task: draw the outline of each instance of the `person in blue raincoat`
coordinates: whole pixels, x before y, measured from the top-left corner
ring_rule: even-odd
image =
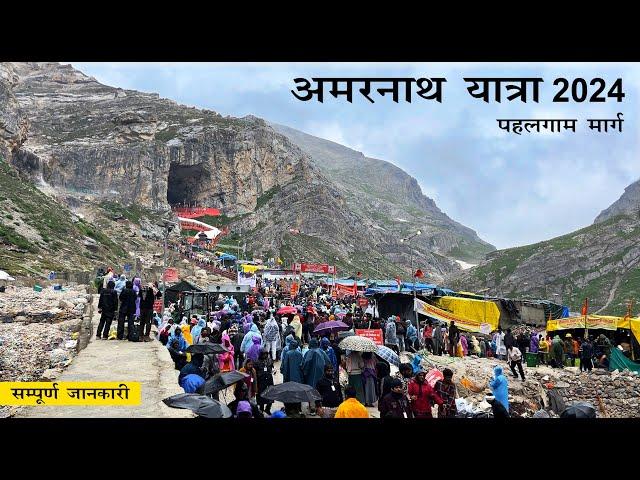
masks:
[[[422,359],[423,358],[419,355],[415,355],[411,364],[413,371],[414,376],[416,374],[422,370],[420,363]]]
[[[205,381],[202,377],[196,374],[189,374],[184,377],[181,384],[182,388],[184,389],[185,393],[196,393],[200,387],[204,385]]]
[[[304,383],[302,368],[303,356],[298,346],[298,342],[295,340],[291,340],[288,346],[288,350],[283,355],[280,369],[283,376],[283,382],[293,381],[300,383]]]
[[[193,340],[193,344],[197,344],[200,336],[201,331],[206,325],[206,321],[202,318],[201,318],[191,331],[192,338]]]
[[[418,338],[418,335],[416,327],[414,326],[409,322],[409,324],[406,331],[407,345],[412,351],[416,351],[415,350],[420,347],[415,344]]]
[[[334,369],[334,372],[337,373],[338,371],[338,361],[333,347],[331,347],[329,339],[327,337],[323,337],[320,344],[322,349],[328,356]]]
[[[178,350],[184,352],[188,347],[188,345],[182,334],[182,331],[178,328],[174,326],[172,329],[172,332],[167,342],[167,346],[173,345],[174,340],[178,342]]]
[[[240,350],[242,354],[246,355],[247,350],[253,345],[253,337],[259,337],[261,341],[262,338],[257,325],[252,323],[250,329],[245,335],[242,341],[241,345]]]
[[[489,383],[496,400],[500,402],[505,408],[509,413],[508,390],[508,381],[505,375],[503,375],[503,368],[497,365],[494,369],[494,377]]]
[[[304,378],[304,383],[314,388],[316,387],[317,381],[323,377],[325,365],[332,363],[326,352],[319,348],[318,339],[312,338],[309,344],[309,349],[304,356],[302,366]]]

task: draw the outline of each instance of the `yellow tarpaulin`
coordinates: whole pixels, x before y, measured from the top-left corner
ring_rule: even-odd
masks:
[[[264,269],[265,268],[263,265],[259,265],[243,264],[242,267],[243,272],[248,273],[253,273],[258,270],[260,269]]]
[[[480,323],[489,323],[492,327],[492,331],[497,329],[499,322],[500,312],[495,302],[473,299],[445,296],[436,300],[434,303],[443,310],[447,310],[455,315],[466,319],[478,321]]]
[[[640,328],[640,318],[631,318],[596,315],[588,315],[586,327],[590,329],[598,329],[615,330],[619,328],[624,328],[628,329],[635,324],[636,328]],[[585,321],[583,316],[578,316],[574,317],[569,317],[548,321],[546,330],[549,331],[569,329],[580,328],[585,328]]]
[[[498,325],[498,320],[496,319],[493,324],[489,322],[489,318],[487,318],[487,322],[484,322],[482,318],[468,318],[448,311],[420,300],[416,299],[416,308],[417,312],[448,324],[452,321],[462,330],[474,332],[481,332],[487,334],[497,329]],[[486,308],[489,312],[489,307]]]

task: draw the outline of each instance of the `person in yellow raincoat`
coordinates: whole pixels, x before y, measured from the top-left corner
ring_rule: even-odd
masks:
[[[334,418],[369,418],[369,414],[366,408],[356,398],[356,389],[352,386],[347,386],[345,390],[345,400],[339,405]]]
[[[185,324],[181,326],[182,333],[184,338],[188,345],[192,345],[193,344],[193,340],[191,335],[190,326],[186,324]]]

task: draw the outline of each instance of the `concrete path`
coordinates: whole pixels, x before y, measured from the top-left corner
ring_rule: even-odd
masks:
[[[177,382],[178,372],[175,368],[168,351],[159,341],[145,342],[135,342],[112,340],[95,340],[95,332],[99,318],[96,314],[93,320],[93,332],[91,340],[87,347],[79,353],[68,368],[56,381],[141,381],[142,401],[139,406],[89,406],[81,407],[75,406],[25,407],[15,417],[68,417],[96,417],[134,418],[148,417],[161,418],[181,418],[194,416],[190,411],[170,408],[162,403],[162,399],[175,394],[184,392]]]

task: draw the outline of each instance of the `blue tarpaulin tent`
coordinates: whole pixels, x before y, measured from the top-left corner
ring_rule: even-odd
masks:
[[[237,259],[237,257],[233,255],[227,253],[223,253],[223,254],[219,256],[219,259],[224,261],[225,260],[236,261]]]

